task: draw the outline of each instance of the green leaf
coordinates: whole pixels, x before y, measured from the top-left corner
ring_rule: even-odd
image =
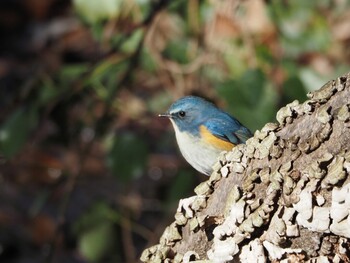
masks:
[[[269,65],[273,65],[274,61],[274,59],[270,49],[265,45],[258,45],[256,48],[256,55],[259,61],[260,61]]]
[[[103,224],[99,224],[91,228],[81,235],[79,241],[79,250],[82,255],[89,261],[96,262],[100,261],[110,250],[114,242],[113,231],[113,224],[110,222],[104,222]]]
[[[279,1],[272,1],[271,5],[269,5],[271,16],[275,21],[275,24],[279,27],[280,35],[280,41],[284,51],[285,56],[296,57],[303,53],[309,52],[322,51],[328,48],[331,43],[331,37],[328,20],[321,11],[325,7],[322,7],[323,4],[318,1],[308,1],[296,0],[286,3]]]
[[[232,40],[226,39],[227,45],[231,46],[230,47],[229,49],[223,51],[223,59],[228,69],[229,74],[232,75],[236,76],[240,76],[246,71],[249,66],[247,63],[247,56],[250,52],[246,45],[242,43],[241,39]]]
[[[250,106],[254,108],[261,98],[266,80],[263,72],[259,69],[248,69],[239,79],[233,80],[229,80],[221,84],[219,88],[219,92],[225,97],[230,104]]]
[[[291,76],[291,77],[287,79],[283,85],[283,104],[289,103],[294,100],[296,99],[300,102],[306,100],[306,91],[304,86],[300,79],[296,76]]]
[[[218,93],[228,103],[228,111],[232,113],[235,117],[254,132],[255,129],[261,128],[262,125],[269,121],[273,121],[276,108],[277,95],[274,89],[268,83],[262,71],[258,69],[253,70],[249,69],[239,78],[226,81],[218,85]]]
[[[301,68],[299,71],[299,77],[301,81],[304,85],[307,90],[309,91],[313,91],[316,89],[317,89],[327,82],[328,78],[320,75],[313,70],[309,68]]]
[[[134,31],[133,31],[132,35],[127,38],[126,39],[122,44],[120,48],[121,51],[129,54],[135,52],[140,42],[143,37],[144,33],[143,29],[138,29]]]
[[[66,65],[62,67],[55,78],[51,78],[50,76],[44,76],[41,78],[42,82],[42,86],[39,93],[38,92],[38,97],[37,101],[39,106],[47,106],[48,103],[53,100],[60,96],[71,88],[71,83],[82,78],[82,74],[86,73],[89,70],[88,65],[84,64],[75,64],[73,65]]]
[[[50,77],[44,77],[42,81],[43,82],[43,86],[42,86],[39,94],[38,95],[38,101],[39,105],[43,105],[44,106],[48,103],[53,99],[60,95],[65,88],[63,87],[61,88],[55,85],[53,81]]]
[[[0,151],[7,157],[11,157],[17,153],[22,147],[26,141],[32,129],[36,126],[38,119],[38,115],[37,108],[33,107],[29,109],[22,107],[15,111],[6,121],[0,129]]]
[[[121,6],[124,0],[97,0],[99,1],[93,0],[74,0],[73,2],[75,7],[79,14],[81,14],[84,19],[88,22],[92,24],[106,19],[117,18],[121,10]]]
[[[104,100],[109,100],[114,96],[116,91],[119,87],[117,84],[117,82],[124,73],[128,66],[128,61],[124,59],[120,56],[114,56],[101,62],[93,71],[88,78],[85,79],[84,85],[90,87],[95,90],[97,95]]]
[[[129,133],[127,134],[122,134],[118,136],[114,137],[114,141],[110,151],[107,159],[107,163],[114,175],[121,179],[123,181],[128,181],[141,176],[144,170],[146,165],[148,149],[147,145],[145,141],[133,134]]]
[[[141,53],[141,57],[140,61],[141,67],[151,73],[155,73],[156,69],[158,68],[158,66],[154,59],[150,53],[146,48],[143,48]]]
[[[170,41],[163,52],[164,57],[182,64],[185,64],[189,62],[188,46],[188,42],[183,40],[184,39],[180,39],[178,40]]]
[[[91,75],[90,80],[90,81],[99,80],[109,75],[113,75],[114,72],[115,74],[115,69],[119,66],[125,64],[125,59],[124,61],[123,57],[117,55],[115,56],[114,56],[104,60],[96,66]]]
[[[170,189],[168,192],[167,197],[167,202],[171,203],[176,202],[190,192],[190,191],[193,187],[195,177],[194,177],[193,173],[188,171],[189,170],[181,170],[176,176],[174,182],[172,182]]]
[[[85,73],[88,71],[89,67],[87,64],[82,63],[80,64],[65,65],[61,70],[60,74],[60,78],[64,80],[73,80],[77,79],[80,75]]]

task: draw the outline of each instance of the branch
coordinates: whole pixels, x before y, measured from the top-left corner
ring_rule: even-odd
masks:
[[[292,262],[310,260],[326,262],[349,261],[350,245],[350,121],[350,72],[334,81],[330,81],[319,90],[308,95],[309,99],[302,104],[295,101],[280,109],[277,115],[278,124],[268,123],[243,145],[238,145],[230,152],[222,154],[210,178],[195,188],[195,196],[181,201],[181,205],[175,215],[175,221],[166,228],[160,239],[159,244],[145,250],[140,259],[145,262],[187,262],[209,260],[208,262],[265,262],[270,260],[274,262]]]

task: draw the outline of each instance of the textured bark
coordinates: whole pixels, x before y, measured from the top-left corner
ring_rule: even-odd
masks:
[[[329,262],[350,262],[350,112],[350,73],[344,76],[329,82],[316,92],[308,94],[309,100],[301,104],[295,101],[280,109],[277,115],[278,124],[268,123],[243,145],[236,146],[231,152],[222,154],[210,178],[195,188],[196,195],[181,201],[173,223],[165,229],[159,244],[145,250],[140,259],[145,262]]]

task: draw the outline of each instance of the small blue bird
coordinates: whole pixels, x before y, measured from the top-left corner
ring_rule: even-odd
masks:
[[[158,115],[161,117],[168,117],[171,121],[174,128],[178,145],[182,154],[189,164],[190,164],[198,171],[209,176],[212,172],[212,167],[215,163],[219,155],[222,151],[228,151],[238,144],[245,143],[248,138],[252,137],[252,133],[236,119],[218,108],[213,104],[199,97],[191,96],[187,96],[178,100],[172,104],[166,113]]]

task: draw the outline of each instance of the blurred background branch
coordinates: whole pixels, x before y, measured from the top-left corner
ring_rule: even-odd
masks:
[[[273,121],[277,108],[295,99],[304,100],[306,92],[349,70],[350,17],[348,0],[305,1],[219,0],[160,1],[122,0],[25,0],[19,1],[3,0],[0,4],[0,189],[0,262],[36,262],[48,259],[53,262],[135,262],[144,248],[156,242],[164,226],[169,224],[178,199],[190,195],[194,186],[204,179],[184,163],[177,150],[174,137],[167,122],[156,118],[157,114],[164,111],[172,101],[183,95],[194,94],[206,97],[233,114],[253,131],[267,122]],[[55,251],[49,249],[54,239]]]

